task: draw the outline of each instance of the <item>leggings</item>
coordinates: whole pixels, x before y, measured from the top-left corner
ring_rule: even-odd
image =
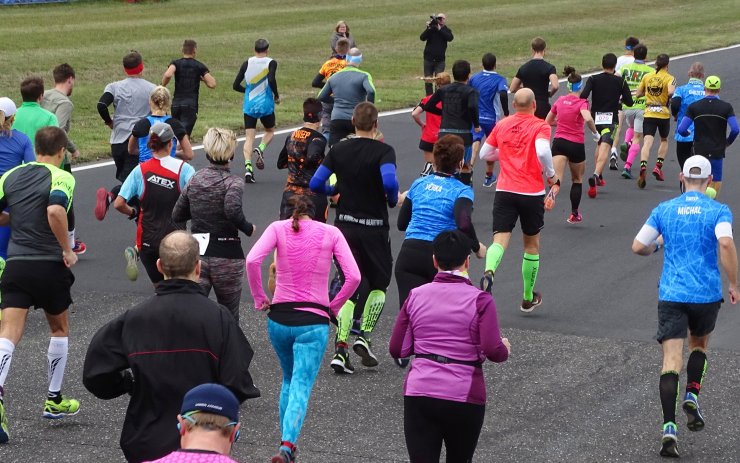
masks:
[[[427,283],[432,282],[437,272],[432,260],[433,249],[431,241],[427,241],[415,239],[406,239],[403,242],[396,261],[394,272],[399,294],[399,305],[402,307],[408,296],[411,290]]]
[[[411,463],[440,462],[441,446],[444,441],[446,451],[446,463],[468,463],[472,461],[483,422],[485,413],[485,406],[421,396],[404,396],[404,430],[406,443]]]
[[[283,325],[268,318],[268,336],[279,359],[283,374],[283,379],[279,402],[279,413],[282,436],[281,440],[296,444],[306,414],[308,403],[313,385],[321,365],[329,333],[329,324],[320,324],[297,326]]]
[[[244,277],[245,265],[245,259],[236,259],[201,256],[201,271],[199,284],[208,295],[213,287],[218,303],[226,307],[231,313],[237,322],[239,322],[239,306],[242,289],[242,281]]]

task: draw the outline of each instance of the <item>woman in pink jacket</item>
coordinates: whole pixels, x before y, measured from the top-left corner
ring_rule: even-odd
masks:
[[[295,447],[305,416],[312,387],[319,370],[328,338],[330,320],[334,319],[345,302],[355,291],[360,281],[360,272],[345,238],[336,227],[312,220],[313,204],[303,196],[295,196],[289,199],[289,206],[294,210],[292,218],[271,223],[247,255],[247,275],[256,310],[268,310],[268,335],[281,364],[283,379],[279,405],[282,440],[278,453],[272,459],[272,463],[289,463],[295,460]],[[277,275],[276,289],[271,302],[266,295],[262,285],[262,261],[276,249]],[[345,277],[345,284],[330,303],[327,291],[329,275],[333,257],[335,257]]]

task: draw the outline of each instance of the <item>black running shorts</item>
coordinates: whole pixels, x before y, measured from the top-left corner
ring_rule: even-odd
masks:
[[[687,330],[694,336],[704,336],[710,334],[714,329],[722,301],[707,303],[684,303],[665,301],[659,301],[658,306],[658,327],[656,338],[659,343],[668,339],[682,339],[687,337]]]
[[[370,290],[379,289],[385,291],[390,283],[392,274],[393,260],[389,235],[389,230],[382,228],[376,228],[335,222],[335,226],[341,231],[346,239],[361,273],[362,279],[368,281]]]
[[[419,145],[419,149],[426,152],[431,152],[433,151],[434,143],[431,143],[427,141],[421,140],[420,139]]]
[[[606,143],[610,146],[612,146],[614,142],[614,136],[616,132],[617,125],[613,124],[608,124],[606,125],[595,125],[596,129],[600,136],[598,143]]]
[[[643,134],[646,136],[655,136],[656,132],[658,132],[660,137],[665,140],[668,136],[670,131],[670,119],[662,119],[647,117],[645,117],[643,123]]]
[[[586,158],[585,149],[585,145],[582,143],[577,143],[561,138],[554,138],[552,146],[552,155],[555,156],[561,155],[562,156],[566,156],[569,162],[576,163],[584,162]]]
[[[9,260],[0,280],[0,290],[2,294],[2,308],[14,308],[29,309],[33,306],[37,309],[42,309],[50,315],[58,315],[67,310],[72,303],[70,289],[75,280],[73,273],[60,261]]]
[[[493,211],[493,233],[495,234],[500,232],[509,233],[515,228],[517,219],[519,219],[524,234],[530,236],[537,235],[544,226],[544,201],[545,195],[532,196],[502,191],[497,191],[494,198]]]
[[[258,118],[260,122],[261,122],[265,129],[270,129],[275,127],[276,122],[275,113],[268,114],[270,115],[257,118],[251,116],[247,114],[244,114],[244,125],[245,129],[255,129],[257,124]]]

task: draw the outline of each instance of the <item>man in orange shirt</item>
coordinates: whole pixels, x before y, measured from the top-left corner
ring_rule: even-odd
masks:
[[[493,244],[488,248],[484,275],[481,281],[481,289],[491,292],[494,273],[500,263],[511,238],[512,231],[518,218],[522,227],[524,246],[522,269],[524,292],[520,310],[530,312],[542,302],[541,295],[534,291],[539,265],[539,234],[544,225],[545,197],[545,186],[542,174],[544,169],[549,186],[559,184],[553,166],[550,145],[550,126],[534,115],[536,109],[535,96],[531,89],[523,88],[516,92],[513,103],[516,114],[501,120],[494,128],[478,154],[483,161],[500,161],[500,174],[493,206]]]
[[[318,73],[314,78],[312,82],[312,87],[321,89],[332,75],[342,69],[346,66],[346,55],[350,48],[350,41],[345,38],[337,40],[336,47],[336,54],[334,55],[322,65]],[[333,107],[333,103],[322,103],[321,128],[321,133],[328,139],[329,135],[331,114]]]

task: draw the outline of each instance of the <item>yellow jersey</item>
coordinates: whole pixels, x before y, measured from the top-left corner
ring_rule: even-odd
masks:
[[[669,119],[671,115],[669,107],[669,86],[673,85],[675,89],[676,81],[674,76],[670,75],[664,68],[659,71],[650,73],[645,75],[640,82],[638,89],[645,93],[645,106],[644,117],[663,119]]]

